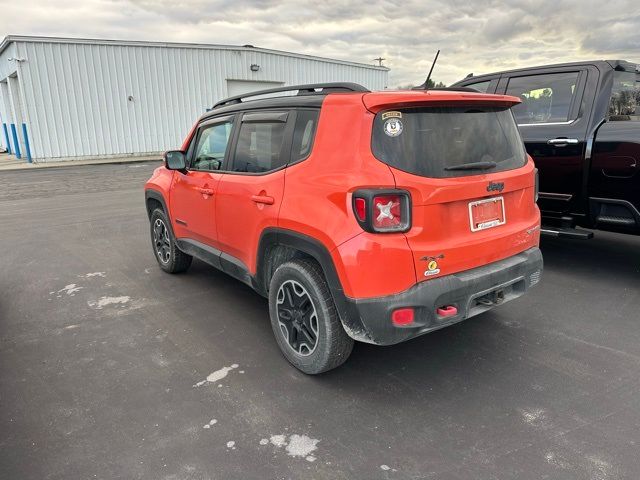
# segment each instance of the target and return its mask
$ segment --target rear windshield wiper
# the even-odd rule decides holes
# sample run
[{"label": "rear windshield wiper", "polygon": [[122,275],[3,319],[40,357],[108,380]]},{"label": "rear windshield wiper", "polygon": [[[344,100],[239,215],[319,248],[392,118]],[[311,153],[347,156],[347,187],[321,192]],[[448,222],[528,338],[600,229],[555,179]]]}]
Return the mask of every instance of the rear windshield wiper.
[{"label": "rear windshield wiper", "polygon": [[482,161],[478,162],[474,162],[457,165],[445,167],[444,170],[448,171],[459,170],[486,170],[491,169],[497,166],[497,163],[492,161]]}]

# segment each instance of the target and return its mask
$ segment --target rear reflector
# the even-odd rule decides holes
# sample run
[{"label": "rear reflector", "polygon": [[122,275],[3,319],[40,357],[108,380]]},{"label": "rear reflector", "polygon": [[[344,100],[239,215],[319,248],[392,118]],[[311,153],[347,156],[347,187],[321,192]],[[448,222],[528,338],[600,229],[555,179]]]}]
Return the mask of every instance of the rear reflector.
[{"label": "rear reflector", "polygon": [[357,217],[360,222],[362,222],[366,221],[366,200],[363,198],[355,198],[354,203],[354,210]]},{"label": "rear reflector", "polygon": [[414,321],[414,308],[401,308],[392,312],[391,319],[393,324],[397,326],[404,326],[412,324]]}]

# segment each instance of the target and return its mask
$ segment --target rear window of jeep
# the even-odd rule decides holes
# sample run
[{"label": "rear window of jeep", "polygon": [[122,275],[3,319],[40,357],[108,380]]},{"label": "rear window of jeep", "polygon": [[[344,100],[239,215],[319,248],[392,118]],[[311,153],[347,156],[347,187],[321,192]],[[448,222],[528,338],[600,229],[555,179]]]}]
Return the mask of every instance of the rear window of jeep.
[{"label": "rear window of jeep", "polygon": [[[376,158],[389,165],[412,174],[434,178],[444,178],[491,173],[519,168],[526,164],[526,152],[511,110],[501,107],[466,106],[462,107],[432,107],[403,109],[380,112],[375,117],[372,136],[372,150]],[[477,169],[468,164],[478,164]]]}]

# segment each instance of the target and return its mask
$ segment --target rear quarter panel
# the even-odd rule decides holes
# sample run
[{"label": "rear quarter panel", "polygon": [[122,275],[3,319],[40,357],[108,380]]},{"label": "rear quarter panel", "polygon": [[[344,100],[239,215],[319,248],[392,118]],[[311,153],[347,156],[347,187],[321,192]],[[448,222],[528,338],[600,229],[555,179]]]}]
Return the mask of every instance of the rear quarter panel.
[{"label": "rear quarter panel", "polygon": [[[352,210],[352,194],[356,189],[373,187],[394,188],[394,179],[388,167],[372,158],[370,153],[371,131],[373,115],[364,108],[360,95],[336,95],[328,95],[323,104],[312,152],[309,158],[286,169],[285,192],[279,216],[278,227],[298,232],[320,241],[330,253],[346,295],[353,297],[384,295],[392,291],[399,291],[415,283],[415,273],[404,235],[366,235],[356,221]],[[402,261],[391,261],[398,255],[402,256]],[[337,248],[346,243],[343,248]]]}]

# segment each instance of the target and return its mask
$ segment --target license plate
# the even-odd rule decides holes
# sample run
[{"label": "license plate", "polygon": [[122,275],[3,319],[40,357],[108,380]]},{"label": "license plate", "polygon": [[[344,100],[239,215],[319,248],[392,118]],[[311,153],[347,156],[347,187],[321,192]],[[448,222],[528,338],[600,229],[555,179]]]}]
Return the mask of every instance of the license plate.
[{"label": "license plate", "polygon": [[474,232],[489,229],[506,223],[504,204],[503,197],[494,197],[486,199],[480,200],[469,203],[469,210],[471,230]]}]

